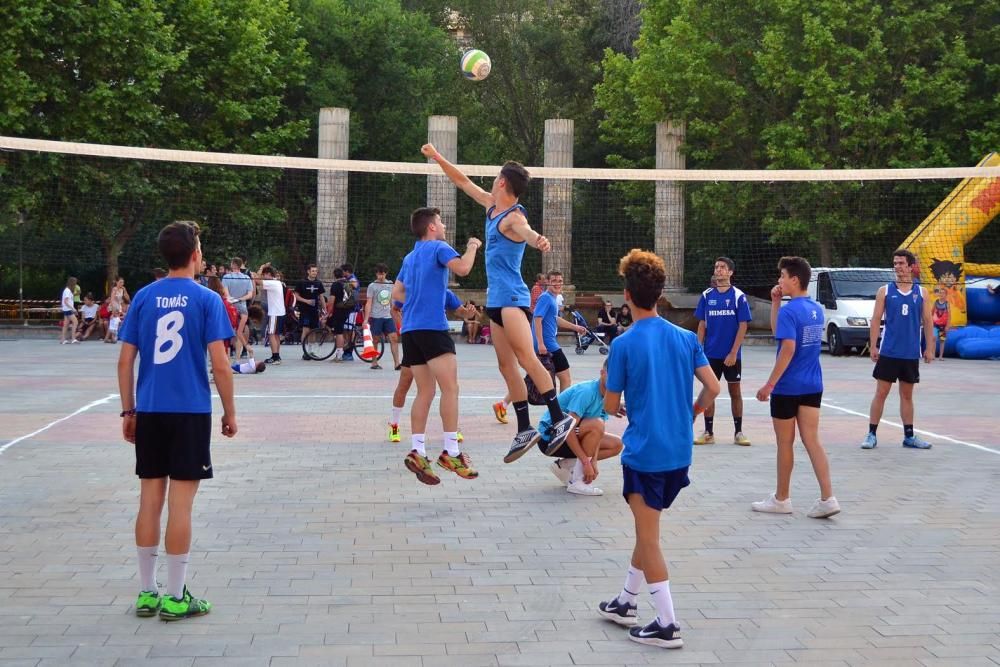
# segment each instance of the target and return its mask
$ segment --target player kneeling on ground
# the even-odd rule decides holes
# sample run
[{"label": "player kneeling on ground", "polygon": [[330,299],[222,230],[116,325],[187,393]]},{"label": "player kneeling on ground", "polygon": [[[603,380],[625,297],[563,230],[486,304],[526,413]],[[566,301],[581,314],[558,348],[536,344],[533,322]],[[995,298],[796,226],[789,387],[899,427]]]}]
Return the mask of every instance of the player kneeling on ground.
[{"label": "player kneeling on ground", "polygon": [[551,431],[551,418],[547,410],[543,415],[536,430],[543,435],[539,443],[539,450],[547,456],[556,457],[550,468],[555,476],[565,485],[568,492],[580,495],[602,495],[603,491],[592,483],[599,475],[596,462],[619,455],[623,447],[621,438],[605,432],[605,423],[608,417],[604,409],[604,397],[606,390],[607,366],[606,361],[598,379],[571,386],[558,395],[558,399],[565,413],[573,417],[575,423],[564,442],[553,447],[545,435]]}]

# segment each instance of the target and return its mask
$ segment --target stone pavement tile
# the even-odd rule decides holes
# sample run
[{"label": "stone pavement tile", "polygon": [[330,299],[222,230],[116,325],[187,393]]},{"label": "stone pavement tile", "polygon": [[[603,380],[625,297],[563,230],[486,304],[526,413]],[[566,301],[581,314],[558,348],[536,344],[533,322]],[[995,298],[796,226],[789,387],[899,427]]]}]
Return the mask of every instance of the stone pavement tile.
[{"label": "stone pavement tile", "polygon": [[858,649],[842,648],[828,648],[821,651],[788,649],[788,654],[793,658],[796,663],[807,663],[812,664],[818,662],[832,661],[847,662],[862,660],[863,658]]},{"label": "stone pavement tile", "polygon": [[[508,642],[496,642],[464,643],[450,642],[445,645],[447,655],[463,656],[472,655],[480,655],[485,654],[496,655],[520,652],[519,645],[515,640]],[[460,664],[464,662],[464,657],[458,660]]]},{"label": "stone pavement tile", "polygon": [[423,659],[419,656],[348,656],[346,662],[347,667],[422,667],[423,663]]},{"label": "stone pavement tile", "polygon": [[129,658],[143,658],[150,653],[152,647],[140,645],[128,646],[122,646],[81,646],[76,649],[72,655],[72,661],[83,660],[95,660]]},{"label": "stone pavement tile", "polygon": [[496,657],[500,667],[531,666],[541,666],[570,665],[574,664],[572,656],[567,652],[540,652],[534,653],[503,654]]},{"label": "stone pavement tile", "polygon": [[8,660],[4,659],[0,659],[0,667],[37,667],[40,661],[37,659],[12,659]]},{"label": "stone pavement tile", "polygon": [[442,656],[447,654],[446,647],[442,636],[442,643],[400,643],[389,645],[375,645],[373,649],[374,656]]},{"label": "stone pavement tile", "polygon": [[755,650],[734,650],[717,650],[713,651],[721,663],[725,664],[744,663],[768,663],[778,661],[790,661],[791,657],[788,653],[782,650],[769,649]]},{"label": "stone pavement tile", "polygon": [[75,646],[76,642],[72,640],[60,642],[58,640],[53,643],[48,643],[44,641],[36,643],[39,640],[43,640],[47,638],[37,636],[33,634],[26,634],[22,635],[4,635],[0,636],[0,648],[9,647],[21,647],[33,645],[65,645],[68,643]]},{"label": "stone pavement tile", "polygon": [[199,657],[194,660],[193,667],[269,667],[270,662],[270,658],[248,657]]},{"label": "stone pavement tile", "polygon": [[32,658],[37,659],[52,658],[66,661],[73,653],[76,649],[76,646],[25,646],[23,647],[8,647],[0,648],[0,660],[15,659],[28,659]]},{"label": "stone pavement tile", "polygon": [[270,663],[270,667],[346,667],[347,663],[346,657],[340,656],[338,657],[314,658],[292,657],[272,657]]},{"label": "stone pavement tile", "polygon": [[935,658],[929,659],[921,658],[918,663],[927,667],[954,667],[957,663],[964,667],[994,667],[1000,663],[1000,657],[987,658],[983,657],[965,657],[958,661],[953,658]]}]

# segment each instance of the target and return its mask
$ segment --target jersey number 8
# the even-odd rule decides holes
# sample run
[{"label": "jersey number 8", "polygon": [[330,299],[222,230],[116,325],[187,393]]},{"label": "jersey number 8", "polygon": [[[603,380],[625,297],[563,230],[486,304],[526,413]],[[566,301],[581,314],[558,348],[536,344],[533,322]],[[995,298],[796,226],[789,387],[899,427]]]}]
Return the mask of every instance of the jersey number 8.
[{"label": "jersey number 8", "polygon": [[158,365],[168,363],[174,359],[183,346],[183,339],[179,333],[184,324],[184,315],[182,311],[173,311],[157,319],[153,364]]}]

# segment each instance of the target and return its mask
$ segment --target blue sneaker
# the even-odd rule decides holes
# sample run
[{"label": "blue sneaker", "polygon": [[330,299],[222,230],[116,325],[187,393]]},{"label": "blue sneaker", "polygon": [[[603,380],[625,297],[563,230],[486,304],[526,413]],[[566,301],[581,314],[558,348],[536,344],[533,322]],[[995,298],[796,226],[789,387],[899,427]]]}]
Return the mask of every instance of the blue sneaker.
[{"label": "blue sneaker", "polygon": [[877,445],[876,434],[869,432],[866,436],[864,440],[861,445],[861,449],[874,449]]},{"label": "blue sneaker", "polygon": [[919,437],[915,435],[911,437],[903,437],[902,446],[907,448],[924,449],[931,449],[932,444],[919,438]]}]

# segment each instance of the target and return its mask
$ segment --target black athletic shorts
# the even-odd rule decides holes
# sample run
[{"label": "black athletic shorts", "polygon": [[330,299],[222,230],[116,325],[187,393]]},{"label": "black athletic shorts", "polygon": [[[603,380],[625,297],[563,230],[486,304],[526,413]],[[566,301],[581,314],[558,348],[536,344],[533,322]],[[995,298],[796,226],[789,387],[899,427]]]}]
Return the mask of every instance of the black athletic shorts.
[{"label": "black athletic shorts", "polygon": [[770,398],[770,412],[773,419],[791,419],[797,417],[799,406],[820,408],[822,399],[822,392],[817,393],[798,395],[782,395],[772,394]]},{"label": "black athletic shorts", "polygon": [[178,480],[198,480],[213,478],[210,450],[212,415],[208,413],[201,414],[183,413],[136,413],[136,475],[143,479],[167,477]]},{"label": "black athletic shorts", "polygon": [[875,379],[893,383],[897,381],[914,384],[919,383],[919,359],[903,359],[883,356],[879,356],[872,373]]},{"label": "black athletic shorts", "polygon": [[725,366],[724,359],[717,359],[709,358],[710,365],[718,380],[724,375],[727,383],[738,384],[741,382],[741,359],[738,358],[733,366],[729,367]]},{"label": "black athletic shorts", "polygon": [[[503,327],[502,312],[503,308],[493,308],[487,307],[485,311],[490,320],[500,327]],[[518,309],[524,313],[530,325],[533,316],[531,310],[526,307],[519,307]]]},{"label": "black athletic shorts", "polygon": [[424,364],[437,357],[447,353],[456,354],[455,343],[447,331],[431,330],[416,330],[402,333],[403,358],[406,365],[410,367]]},{"label": "black athletic shorts", "polygon": [[327,321],[326,326],[338,334],[343,333],[345,325],[349,316],[353,312],[349,309],[338,309],[334,308]]},{"label": "black athletic shorts", "polygon": [[300,311],[299,322],[302,327],[313,328],[319,328],[319,314],[317,308],[302,308]]},{"label": "black athletic shorts", "polygon": [[[578,458],[566,441],[561,444],[557,450],[550,454],[545,453],[550,441],[546,437],[547,434],[543,434],[537,445],[538,451],[545,456],[557,458]],[[579,427],[575,427],[574,432],[579,439]]]},{"label": "black athletic shorts", "polygon": [[567,358],[562,349],[551,351],[549,353],[555,372],[559,373],[570,369],[570,365]]}]

